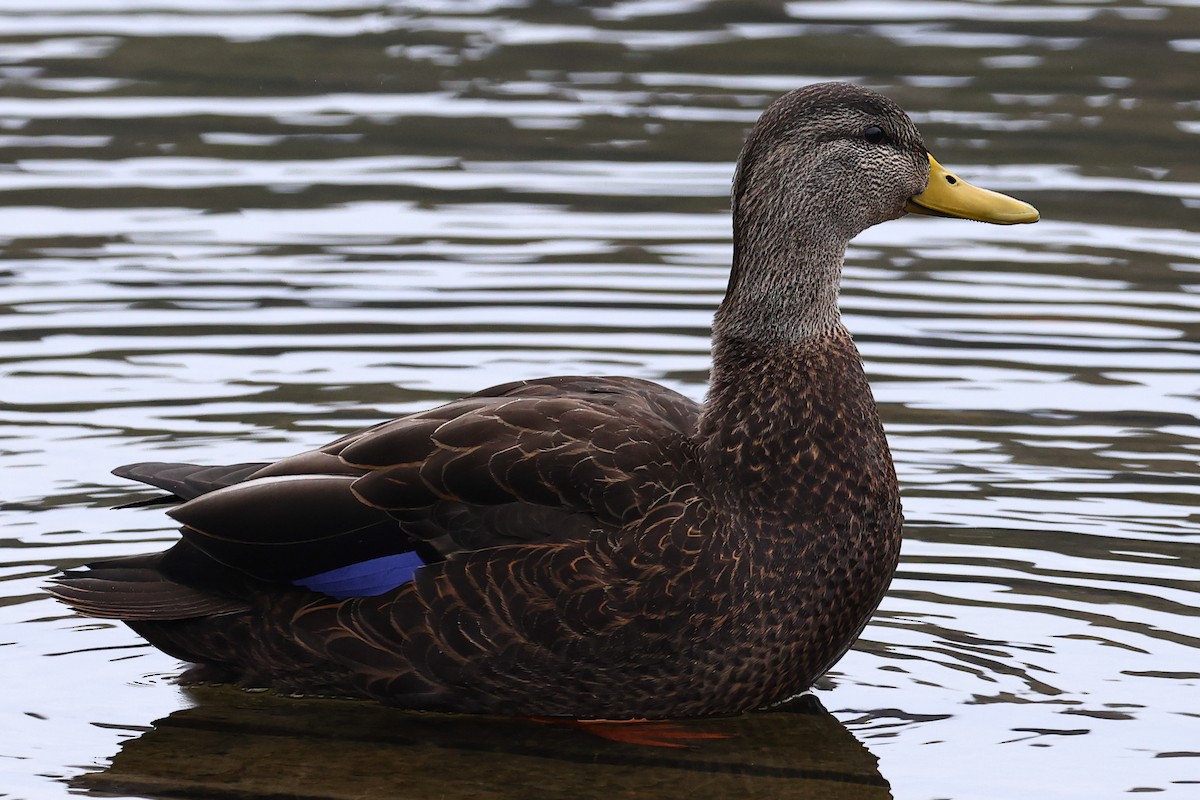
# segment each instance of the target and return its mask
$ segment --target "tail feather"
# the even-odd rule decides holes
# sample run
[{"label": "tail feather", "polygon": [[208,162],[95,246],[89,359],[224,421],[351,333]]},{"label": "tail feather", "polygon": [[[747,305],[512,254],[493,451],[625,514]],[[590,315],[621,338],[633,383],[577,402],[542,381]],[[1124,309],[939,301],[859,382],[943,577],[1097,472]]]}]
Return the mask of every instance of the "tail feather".
[{"label": "tail feather", "polygon": [[[184,682],[205,681],[231,683],[247,687],[271,686],[284,691],[319,691],[323,693],[363,696],[349,672],[329,664],[291,638],[287,625],[263,620],[261,584],[215,562],[183,540],[165,552],[119,558],[90,564],[86,569],[68,570],[45,587],[47,592],[74,610],[89,617],[120,620],[152,645],[169,655],[195,665],[180,678]],[[198,569],[206,578],[194,587],[186,584]],[[301,588],[293,591],[302,600],[311,596]]]},{"label": "tail feather", "polygon": [[186,501],[199,496],[243,481],[265,467],[267,463],[246,463],[222,466],[205,466],[179,463],[157,462],[144,462],[119,467],[113,470],[114,475],[136,481],[165,490]]},{"label": "tail feather", "polygon": [[241,613],[249,608],[243,601],[204,592],[166,579],[153,566],[132,566],[118,560],[113,562],[94,564],[86,571],[69,571],[58,577],[46,588],[47,592],[79,613],[92,617],[130,621],[173,620]]}]

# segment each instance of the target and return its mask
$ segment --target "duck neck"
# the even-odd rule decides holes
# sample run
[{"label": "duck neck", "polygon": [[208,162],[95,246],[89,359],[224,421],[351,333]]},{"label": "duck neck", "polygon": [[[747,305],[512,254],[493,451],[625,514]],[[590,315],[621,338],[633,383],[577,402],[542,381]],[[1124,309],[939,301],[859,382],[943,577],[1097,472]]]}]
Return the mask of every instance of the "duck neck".
[{"label": "duck neck", "polygon": [[780,235],[778,227],[770,224],[752,224],[735,218],[734,259],[727,291],[714,320],[714,339],[724,338],[771,343],[783,346],[826,335],[840,327],[839,290],[843,261],[847,242],[823,226],[801,224]]},{"label": "duck neck", "polygon": [[[838,281],[846,241],[824,242],[811,230],[803,249],[785,243],[766,248],[752,237],[740,237],[729,289],[714,321],[712,370],[708,397],[698,430],[710,488],[730,507],[786,527],[796,522],[779,517],[783,511],[806,518],[816,513],[859,513],[888,493],[895,480],[885,439],[857,349],[841,323],[837,307]],[[828,477],[843,482],[838,491],[829,495]],[[839,506],[825,508],[835,495]]]}]

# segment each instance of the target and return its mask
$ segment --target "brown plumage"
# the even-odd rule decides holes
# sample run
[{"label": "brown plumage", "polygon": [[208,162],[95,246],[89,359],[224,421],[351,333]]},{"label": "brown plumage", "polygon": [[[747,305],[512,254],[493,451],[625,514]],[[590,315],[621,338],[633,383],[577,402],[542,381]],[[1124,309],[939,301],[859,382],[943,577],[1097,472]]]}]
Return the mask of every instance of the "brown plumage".
[{"label": "brown plumage", "polygon": [[880,601],[896,567],[902,521],[895,473],[860,358],[837,313],[837,290],[845,244],[862,229],[912,210],[988,219],[989,209],[945,210],[930,182],[931,161],[913,124],[890,99],[848,84],[822,84],[788,94],[766,110],[742,151],[733,193],[735,252],[730,288],[715,320],[712,384],[704,406],[655,384],[629,378],[561,377],[507,384],[345,437],[323,448],[274,463],[215,468],[143,463],[116,473],[164,488],[186,501],[170,512],[182,525],[182,540],[164,553],[105,562],[61,578],[50,591],[83,614],[123,619],[155,646],[197,665],[187,676],[297,692],[363,696],[408,708],[609,718],[730,714],[770,704],[804,690],[849,648]]}]

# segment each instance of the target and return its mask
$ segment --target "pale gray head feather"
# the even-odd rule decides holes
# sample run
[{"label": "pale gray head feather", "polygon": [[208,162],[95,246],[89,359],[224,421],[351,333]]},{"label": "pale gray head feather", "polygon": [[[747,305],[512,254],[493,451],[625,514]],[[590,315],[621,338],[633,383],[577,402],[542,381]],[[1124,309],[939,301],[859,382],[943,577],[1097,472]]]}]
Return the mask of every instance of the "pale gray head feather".
[{"label": "pale gray head feather", "polygon": [[[846,83],[824,83],[798,89],[776,100],[763,114],[748,136],[737,165],[732,195],[734,226],[734,261],[727,293],[713,326],[716,336],[792,341],[829,332],[841,324],[837,304],[843,255],[848,242],[867,227],[903,215],[906,199],[925,189],[929,168],[926,149],[915,126],[899,106],[881,94]],[[863,133],[872,126],[882,129],[885,141],[871,144]]]}]

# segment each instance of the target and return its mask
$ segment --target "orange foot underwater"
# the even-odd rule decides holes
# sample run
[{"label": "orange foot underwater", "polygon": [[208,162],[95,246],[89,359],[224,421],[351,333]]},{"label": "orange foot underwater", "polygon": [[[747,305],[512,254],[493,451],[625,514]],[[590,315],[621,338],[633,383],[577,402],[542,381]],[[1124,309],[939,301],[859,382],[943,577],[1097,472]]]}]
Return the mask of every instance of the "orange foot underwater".
[{"label": "orange foot underwater", "polygon": [[730,738],[729,734],[690,730],[684,724],[642,719],[618,720],[594,720],[547,718],[530,718],[536,722],[569,726],[606,740],[633,745],[668,748],[683,748],[701,740],[716,740]]}]

